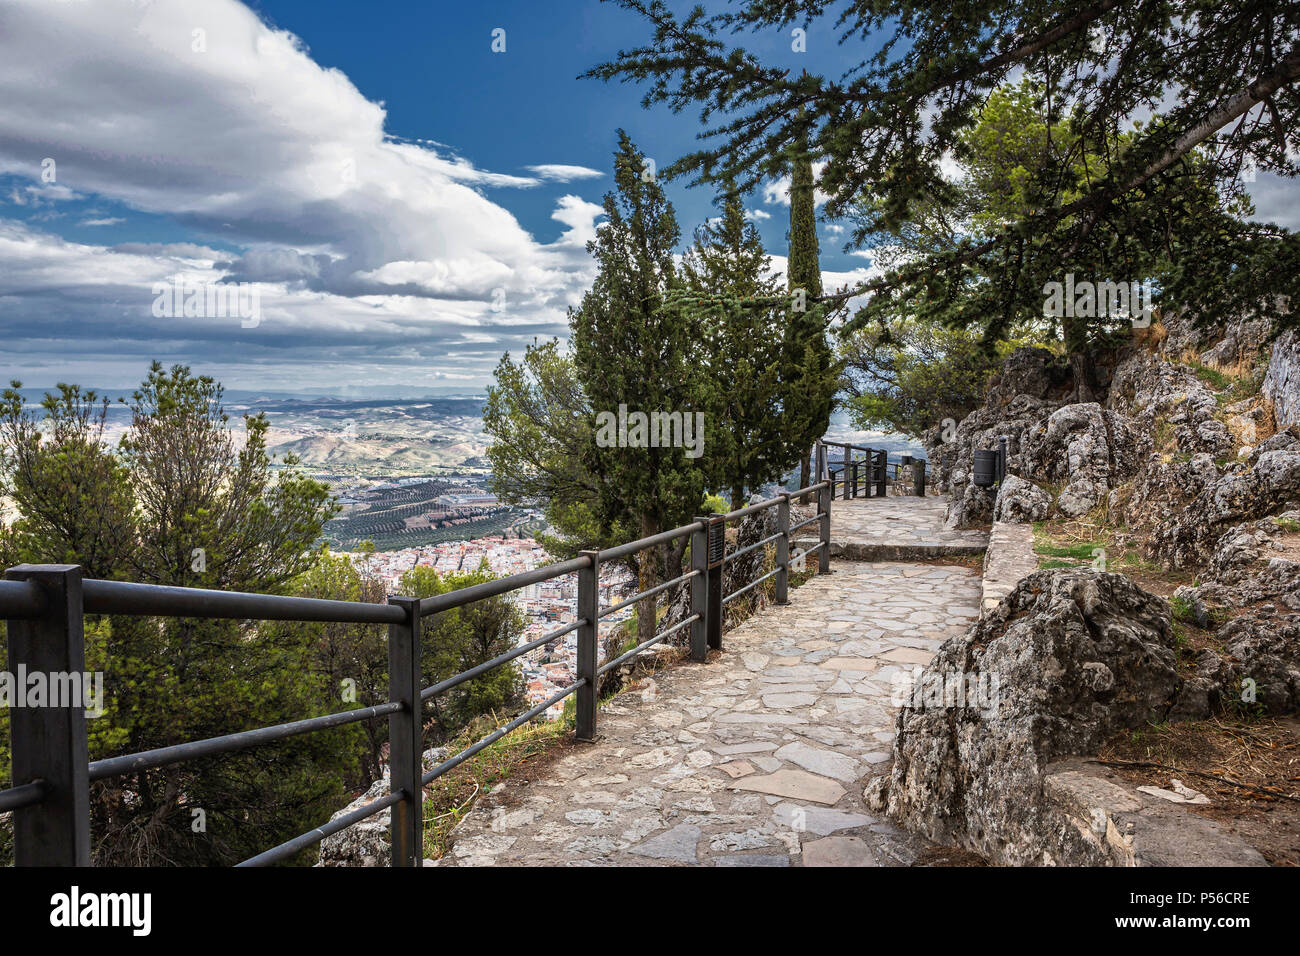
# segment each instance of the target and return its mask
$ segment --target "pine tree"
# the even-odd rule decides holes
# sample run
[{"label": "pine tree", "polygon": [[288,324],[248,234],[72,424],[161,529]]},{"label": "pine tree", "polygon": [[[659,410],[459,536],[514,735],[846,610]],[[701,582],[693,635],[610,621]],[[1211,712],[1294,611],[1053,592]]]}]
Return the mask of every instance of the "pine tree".
[{"label": "pine tree", "polygon": [[782,415],[780,370],[784,311],[774,304],[765,305],[762,300],[780,298],[779,283],[767,273],[768,258],[756,227],[745,219],[742,198],[734,188],[726,188],[719,198],[721,216],[697,228],[694,245],[683,258],[684,306],[696,311],[703,329],[710,396],[708,474],[711,487],[729,492],[732,508],[742,507],[745,490],[780,478],[798,454]]},{"label": "pine tree", "polygon": [[[700,331],[697,319],[687,310],[663,308],[666,296],[680,284],[672,253],[680,235],[673,209],[643,156],[621,129],[615,160],[615,190],[603,199],[606,218],[587,250],[597,259],[598,273],[593,286],[570,316],[574,360],[581,385],[596,418],[619,415],[621,405],[627,413],[678,413],[693,426],[705,403],[704,377],[700,362]],[[645,537],[687,522],[700,508],[706,483],[700,461],[682,447],[646,447],[654,437],[631,426],[611,447],[607,429],[598,428],[586,451],[585,462],[600,491],[595,515],[605,529],[623,524]],[[675,575],[686,545],[685,537],[672,546],[644,552],[638,568],[642,588],[654,586],[662,566]],[[653,635],[656,626],[653,598],[639,605],[638,626],[641,641]]]}]

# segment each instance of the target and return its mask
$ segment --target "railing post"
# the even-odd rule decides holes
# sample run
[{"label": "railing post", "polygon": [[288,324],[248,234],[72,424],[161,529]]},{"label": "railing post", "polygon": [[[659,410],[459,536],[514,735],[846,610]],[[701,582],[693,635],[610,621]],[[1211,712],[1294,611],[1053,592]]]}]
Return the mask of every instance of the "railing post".
[{"label": "railing post", "polygon": [[859,471],[859,461],[854,457],[851,464],[851,487],[852,489],[850,497],[855,498],[858,496]]},{"label": "railing post", "polygon": [[925,472],[926,464],[924,460],[914,460],[912,464],[913,476],[913,495],[924,497],[926,493],[926,476]]},{"label": "railing post", "polygon": [[816,471],[813,483],[816,484],[828,478],[828,469],[826,448],[825,443],[819,440],[816,444],[815,448],[816,454]]},{"label": "railing post", "polygon": [[[7,569],[7,579],[34,582],[44,593],[48,603],[44,615],[33,620],[7,620],[8,664],[10,673],[45,674],[47,686],[82,687],[81,701],[47,701],[48,706],[11,707],[12,781],[15,786],[41,780],[47,787],[43,802],[13,811],[14,862],[16,866],[90,866],[88,751],[85,709],[85,669],[82,590],[83,571],[79,565],[23,565]],[[56,686],[54,675],[65,676]]]},{"label": "railing post", "polygon": [[697,524],[690,537],[691,571],[699,572],[690,580],[690,615],[699,615],[690,628],[690,647],[692,660],[699,662],[706,660],[708,651],[708,530],[710,518],[706,516],[696,516]]},{"label": "railing post", "polygon": [[417,867],[423,864],[422,758],[423,748],[423,711],[420,693],[422,671],[420,602],[417,598],[389,596],[388,603],[402,608],[407,618],[402,624],[390,624],[388,634],[389,666],[389,700],[403,703],[403,710],[389,715],[389,752],[390,792],[404,791],[406,798],[390,809],[391,865],[395,867]]},{"label": "railing post", "polygon": [[847,447],[841,446],[843,449],[843,463],[844,467],[842,472],[843,486],[842,496],[845,501],[849,500],[851,496],[851,492],[856,479],[851,480],[850,463],[851,453]]},{"label": "railing post", "polygon": [[710,520],[708,531],[707,611],[708,610],[706,634],[708,648],[720,650],[722,646],[722,626],[724,613],[723,598],[723,580],[726,522],[722,517],[714,515]]},{"label": "railing post", "polygon": [[589,566],[578,571],[577,617],[583,622],[577,629],[576,678],[585,682],[576,690],[575,711],[575,735],[578,740],[593,742],[596,738],[598,686],[599,582],[599,552],[595,550],[581,551],[581,556],[589,559]]},{"label": "railing post", "polygon": [[833,499],[829,485],[818,490],[818,503],[820,548],[818,558],[818,573],[829,573],[831,503]]},{"label": "railing post", "polygon": [[888,492],[887,485],[888,452],[886,448],[879,451],[879,468],[876,473],[878,477],[876,495],[882,497],[887,496]]},{"label": "railing post", "polygon": [[775,603],[781,606],[788,603],[789,554],[790,538],[790,495],[782,494],[777,505],[778,532],[782,535],[776,542],[776,562],[779,570],[775,576]]}]

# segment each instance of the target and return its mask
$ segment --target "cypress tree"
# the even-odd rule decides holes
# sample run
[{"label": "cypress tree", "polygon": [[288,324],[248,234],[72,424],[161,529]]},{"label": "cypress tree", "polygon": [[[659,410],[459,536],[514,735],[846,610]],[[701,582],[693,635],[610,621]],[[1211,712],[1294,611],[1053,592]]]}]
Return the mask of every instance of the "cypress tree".
[{"label": "cypress tree", "polygon": [[[684,429],[705,406],[698,320],[689,310],[663,308],[666,296],[680,285],[672,253],[680,234],[672,207],[641,154],[621,129],[615,160],[616,191],[606,195],[603,206],[607,219],[587,247],[598,263],[598,276],[569,320],[577,375],[596,421],[584,461],[600,490],[596,516],[605,530],[620,526],[639,536],[649,536],[687,522],[702,505],[705,483],[701,457],[691,457],[685,447],[646,447],[654,437],[631,424],[631,413],[681,413]],[[642,589],[655,585],[662,566],[676,574],[688,539],[682,537],[674,545],[643,552],[637,568]],[[654,598],[639,604],[638,627],[641,641],[653,635],[655,629]],[[621,405],[627,410],[629,427],[612,447],[602,421],[619,415]]]},{"label": "cypress tree", "polygon": [[822,295],[815,207],[815,192],[812,159],[805,136],[791,152],[791,192],[788,273],[788,285],[792,299],[788,314],[782,376],[785,383],[785,411],[792,441],[800,451],[800,487],[806,487],[811,481],[809,456],[811,445],[825,434],[829,421],[836,384],[831,354],[826,339],[826,309],[814,301]]}]

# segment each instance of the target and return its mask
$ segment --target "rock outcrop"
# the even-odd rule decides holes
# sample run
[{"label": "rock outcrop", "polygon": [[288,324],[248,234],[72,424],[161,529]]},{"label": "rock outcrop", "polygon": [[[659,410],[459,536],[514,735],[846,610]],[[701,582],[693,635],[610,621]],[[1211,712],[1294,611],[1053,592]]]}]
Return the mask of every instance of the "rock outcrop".
[{"label": "rock outcrop", "polygon": [[993,514],[994,521],[1025,523],[1047,519],[1052,505],[1052,497],[1036,484],[1014,475],[1008,475],[1003,481],[998,489]]},{"label": "rock outcrop", "polygon": [[889,815],[905,828],[942,842],[961,845],[995,862],[1009,865],[1104,862],[1068,821],[1056,818],[1043,792],[1047,764],[1067,755],[1090,753],[1118,731],[1164,720],[1176,703],[1180,687],[1168,602],[1144,592],[1123,575],[1088,570],[1039,572],[1029,576],[960,639],[949,640],[919,678],[917,687],[967,688],[976,685],[993,688],[992,706],[935,706],[918,694],[899,714],[887,803]]},{"label": "rock outcrop", "polygon": [[1300,333],[1292,329],[1277,338],[1272,347],[1268,368],[1263,385],[1263,394],[1272,402],[1275,419],[1279,428],[1300,424]]},{"label": "rock outcrop", "polygon": [[[391,846],[389,841],[390,811],[386,809],[325,838],[321,843],[317,867],[385,867],[391,864]],[[388,795],[390,788],[387,774],[371,786],[367,792],[333,815],[330,822],[343,815],[360,809]]]}]

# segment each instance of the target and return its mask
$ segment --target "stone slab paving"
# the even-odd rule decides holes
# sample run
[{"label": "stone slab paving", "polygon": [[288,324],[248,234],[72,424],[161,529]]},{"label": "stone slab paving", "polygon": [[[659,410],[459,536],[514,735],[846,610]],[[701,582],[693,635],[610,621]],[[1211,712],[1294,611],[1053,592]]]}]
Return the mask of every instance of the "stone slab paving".
[{"label": "stone slab paving", "polygon": [[[923,560],[929,557],[982,554],[987,547],[988,532],[980,530],[947,530],[942,527],[948,499],[941,496],[888,496],[876,498],[834,499],[831,508],[831,555],[857,561],[908,560]],[[816,538],[803,531],[798,541],[800,548],[816,544]]]},{"label": "stone slab paving", "polygon": [[982,589],[982,609],[986,611],[994,607],[1027,575],[1039,569],[1038,558],[1033,549],[1033,528],[1029,523],[995,522],[989,537],[989,544],[985,559]]},{"label": "stone slab paving", "polygon": [[964,567],[915,564],[835,562],[833,574],[818,576],[791,592],[791,604],[769,608],[724,636],[724,650],[706,664],[681,663],[646,680],[644,689],[625,692],[601,709],[596,743],[578,745],[530,783],[506,781],[481,800],[453,833],[451,848],[438,865],[570,865],[863,866],[911,864],[924,844],[866,810],[861,794],[866,780],[888,768],[897,702],[914,677],[913,666],[926,663],[944,640],[963,631],[979,614],[980,576]]}]

